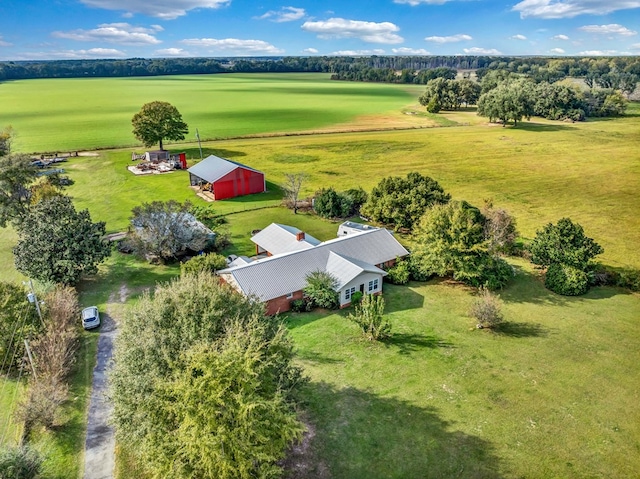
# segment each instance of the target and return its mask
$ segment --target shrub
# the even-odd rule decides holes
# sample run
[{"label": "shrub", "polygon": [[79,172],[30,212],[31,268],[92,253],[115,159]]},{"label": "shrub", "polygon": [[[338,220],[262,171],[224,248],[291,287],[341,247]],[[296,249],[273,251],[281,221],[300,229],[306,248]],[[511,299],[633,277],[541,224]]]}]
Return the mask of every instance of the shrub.
[{"label": "shrub", "polygon": [[501,303],[499,295],[494,294],[486,288],[480,288],[478,296],[474,302],[469,313],[472,317],[478,321],[478,326],[480,329],[485,328],[493,328],[503,321],[503,317],[501,311]]},{"label": "shrub", "polygon": [[587,273],[575,267],[569,265],[558,263],[553,263],[547,270],[545,280],[545,286],[552,291],[560,295],[573,296],[581,295],[587,292],[589,287],[589,278]]},{"label": "shrub", "polygon": [[291,302],[291,311],[298,313],[305,312],[309,312],[312,308],[312,303],[306,299],[297,299],[292,301]]},{"label": "shrub", "polygon": [[38,478],[41,470],[43,459],[36,451],[26,446],[19,447],[3,448],[0,452],[0,478],[5,479],[33,479]]},{"label": "shrub", "polygon": [[490,257],[486,261],[482,276],[481,278],[482,286],[491,290],[501,289],[514,277],[514,271],[511,265],[501,258],[495,257]]},{"label": "shrub", "polygon": [[640,270],[628,268],[620,270],[616,273],[615,278],[615,285],[619,287],[623,287],[635,292],[640,291]]},{"label": "shrub", "polygon": [[332,188],[324,189],[317,191],[314,202],[314,211],[320,216],[326,218],[344,218],[350,216],[353,208],[352,200],[348,195],[339,193]]},{"label": "shrub", "polygon": [[366,202],[368,198],[368,194],[366,192],[362,187],[354,188],[346,190],[344,193],[351,199],[352,205],[352,214],[357,214],[359,211],[361,206]]},{"label": "shrub", "polygon": [[384,309],[384,299],[379,295],[365,294],[362,299],[359,305],[355,306],[355,314],[349,314],[348,318],[359,326],[367,339],[372,340],[382,340],[391,336],[391,324],[383,317]]},{"label": "shrub", "polygon": [[303,289],[304,293],[315,306],[328,309],[336,309],[339,304],[339,294],[336,290],[338,282],[336,278],[330,274],[322,271],[313,271],[307,277],[307,286]]},{"label": "shrub", "polygon": [[401,285],[408,283],[410,275],[409,261],[397,260],[395,265],[387,270],[387,276],[385,276],[385,279],[392,284]]},{"label": "shrub", "polygon": [[190,274],[195,274],[206,271],[213,273],[219,270],[227,267],[226,257],[213,253],[208,253],[210,254],[199,255],[192,258],[188,262],[181,263],[180,268],[181,275]]},{"label": "shrub", "polygon": [[360,304],[362,300],[363,296],[363,293],[359,291],[357,291],[351,295],[351,304],[354,306],[356,306]]}]

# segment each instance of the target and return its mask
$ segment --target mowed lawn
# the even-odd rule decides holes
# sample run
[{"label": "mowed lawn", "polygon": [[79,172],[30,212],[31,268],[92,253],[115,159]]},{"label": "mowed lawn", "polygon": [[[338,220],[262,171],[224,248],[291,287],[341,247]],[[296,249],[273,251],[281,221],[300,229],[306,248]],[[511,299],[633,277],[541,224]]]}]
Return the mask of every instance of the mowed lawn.
[{"label": "mowed lawn", "polygon": [[15,149],[26,152],[58,151],[139,145],[132,133],[131,118],[145,103],[158,100],[169,102],[178,108],[190,128],[189,139],[195,140],[196,127],[204,140],[266,133],[311,130],[349,122],[359,116],[391,112],[399,117],[402,108],[415,103],[418,95],[424,90],[424,86],[357,83],[331,81],[328,74],[218,74],[203,75],[92,79],[57,79],[19,80],[0,83],[0,128],[11,124],[17,132]]},{"label": "mowed lawn", "polygon": [[298,350],[299,362],[311,380],[304,392],[306,420],[313,433],[305,455],[293,457],[292,463],[302,464],[295,478],[483,478],[543,479],[556,478],[635,478],[640,467],[640,411],[637,406],[640,380],[639,321],[640,297],[612,288],[596,288],[580,298],[561,297],[547,291],[527,263],[516,261],[518,276],[502,293],[506,323],[498,333],[477,329],[468,312],[474,296],[470,289],[446,282],[410,283],[406,288],[385,284],[386,312],[394,334],[391,340],[381,343],[364,340],[356,326],[345,318],[347,312],[293,314],[286,320]]}]

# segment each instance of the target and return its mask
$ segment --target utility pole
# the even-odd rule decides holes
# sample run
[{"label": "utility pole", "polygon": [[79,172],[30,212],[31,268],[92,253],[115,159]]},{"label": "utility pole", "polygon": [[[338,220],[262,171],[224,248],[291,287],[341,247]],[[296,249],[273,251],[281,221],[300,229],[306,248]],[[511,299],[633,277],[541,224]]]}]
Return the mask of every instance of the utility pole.
[{"label": "utility pole", "polygon": [[[30,290],[30,291],[27,296],[27,298],[29,302],[34,304],[40,320],[44,326],[44,322],[38,299],[34,290],[32,281],[33,280],[29,279],[28,283]],[[23,282],[23,284],[28,284],[25,282]]]},{"label": "utility pole", "polygon": [[202,150],[200,137],[197,127],[196,130],[196,139],[197,137],[199,148],[201,161],[203,159],[203,155]]},{"label": "utility pole", "polygon": [[33,359],[32,353],[27,339],[24,339],[25,348],[27,353],[34,377],[34,378],[37,382],[37,377],[35,365]]}]

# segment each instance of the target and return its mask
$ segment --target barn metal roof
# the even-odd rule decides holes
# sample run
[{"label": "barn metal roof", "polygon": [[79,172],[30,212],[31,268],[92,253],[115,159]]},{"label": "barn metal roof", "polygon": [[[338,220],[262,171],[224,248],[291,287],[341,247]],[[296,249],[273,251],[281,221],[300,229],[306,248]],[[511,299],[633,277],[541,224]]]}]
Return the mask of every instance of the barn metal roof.
[{"label": "barn metal roof", "polygon": [[[305,287],[307,275],[314,271],[326,271],[330,266],[334,275],[339,275],[339,282],[346,284],[345,280],[353,275],[357,270],[370,271],[376,265],[408,255],[408,251],[386,230],[378,229],[349,235],[330,240],[311,248],[257,260],[245,265],[229,268],[219,271],[220,275],[246,295],[253,295],[263,302],[301,290]],[[331,257],[333,252],[339,258]],[[351,266],[346,265],[345,261],[351,263]]]},{"label": "barn metal roof", "polygon": [[305,238],[301,240],[297,240],[297,235],[304,232],[301,230],[291,226],[273,223],[259,232],[251,238],[251,241],[258,245],[273,255],[281,254],[311,248],[321,243],[320,241],[312,236],[305,233]]},{"label": "barn metal roof", "polygon": [[240,163],[230,160],[218,157],[214,155],[210,155],[187,170],[190,173],[210,183],[212,183],[228,174],[239,167],[262,174],[260,171]]}]

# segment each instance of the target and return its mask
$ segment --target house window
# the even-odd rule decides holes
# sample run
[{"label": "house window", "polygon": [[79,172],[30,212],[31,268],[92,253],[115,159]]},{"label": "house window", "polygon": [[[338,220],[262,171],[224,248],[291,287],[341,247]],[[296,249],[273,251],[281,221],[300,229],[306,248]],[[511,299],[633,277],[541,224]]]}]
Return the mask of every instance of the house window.
[{"label": "house window", "polygon": [[377,278],[368,282],[368,292],[369,292],[378,291],[379,281]]},{"label": "house window", "polygon": [[349,300],[354,293],[355,293],[356,289],[355,287],[350,287],[352,288],[347,288],[345,291],[345,299],[348,300]]},{"label": "house window", "polygon": [[285,297],[288,299],[292,299],[294,295],[293,291],[292,293],[290,293]]}]

